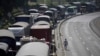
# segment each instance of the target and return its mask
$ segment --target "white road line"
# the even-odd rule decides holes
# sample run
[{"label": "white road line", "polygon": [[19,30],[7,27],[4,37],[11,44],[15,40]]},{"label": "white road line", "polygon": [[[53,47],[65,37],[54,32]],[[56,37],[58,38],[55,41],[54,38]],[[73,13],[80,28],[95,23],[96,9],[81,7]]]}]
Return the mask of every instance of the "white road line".
[{"label": "white road line", "polygon": [[88,50],[89,52],[89,48],[85,48]]}]

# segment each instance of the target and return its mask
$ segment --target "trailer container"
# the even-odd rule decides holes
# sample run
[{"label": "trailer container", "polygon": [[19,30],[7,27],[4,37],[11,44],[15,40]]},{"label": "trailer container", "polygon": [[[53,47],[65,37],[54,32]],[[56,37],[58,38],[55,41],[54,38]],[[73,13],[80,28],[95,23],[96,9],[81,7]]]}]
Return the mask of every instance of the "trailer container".
[{"label": "trailer container", "polygon": [[30,9],[28,10],[29,14],[32,13],[38,13],[39,12],[38,9]]},{"label": "trailer container", "polygon": [[9,49],[14,50],[16,49],[16,46],[14,34],[10,31],[8,30],[3,29],[1,30],[0,31],[0,56],[5,56],[8,52]]},{"label": "trailer container", "polygon": [[29,34],[29,28],[30,28],[28,23],[26,22],[17,22],[7,28],[9,29],[9,30],[13,32],[16,38],[16,40],[18,40],[23,36],[28,36]]},{"label": "trailer container", "polygon": [[49,52],[49,47],[46,43],[38,42],[29,42],[31,43],[24,44],[20,49],[16,55],[17,56],[48,56]]},{"label": "trailer container", "polygon": [[19,15],[15,17],[15,22],[26,22],[30,24],[31,26],[32,24],[32,20],[33,22],[32,17],[31,15]]},{"label": "trailer container", "polygon": [[46,21],[50,23],[50,16],[44,15],[40,15],[42,16],[38,16],[36,20],[35,21],[35,22],[42,21]]},{"label": "trailer container", "polygon": [[37,23],[33,25],[32,26],[30,31],[30,35],[39,39],[45,38],[47,42],[51,42],[51,29],[50,24],[49,24],[45,22],[44,21],[44,24],[42,20],[41,23]]}]

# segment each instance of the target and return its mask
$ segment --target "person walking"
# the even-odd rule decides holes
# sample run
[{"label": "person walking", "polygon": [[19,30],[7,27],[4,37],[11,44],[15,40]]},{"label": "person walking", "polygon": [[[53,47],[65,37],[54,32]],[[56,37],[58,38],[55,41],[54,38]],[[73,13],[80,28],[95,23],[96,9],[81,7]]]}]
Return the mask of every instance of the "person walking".
[{"label": "person walking", "polygon": [[66,38],[64,41],[64,46],[65,50],[67,50],[68,42]]}]

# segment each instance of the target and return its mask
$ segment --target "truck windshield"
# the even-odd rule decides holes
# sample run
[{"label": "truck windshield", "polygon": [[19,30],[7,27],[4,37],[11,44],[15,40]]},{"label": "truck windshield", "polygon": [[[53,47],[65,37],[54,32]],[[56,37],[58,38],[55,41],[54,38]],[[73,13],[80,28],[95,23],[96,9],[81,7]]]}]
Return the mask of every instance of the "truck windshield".
[{"label": "truck windshield", "polygon": [[68,8],[67,11],[69,12],[73,12],[73,8]]}]

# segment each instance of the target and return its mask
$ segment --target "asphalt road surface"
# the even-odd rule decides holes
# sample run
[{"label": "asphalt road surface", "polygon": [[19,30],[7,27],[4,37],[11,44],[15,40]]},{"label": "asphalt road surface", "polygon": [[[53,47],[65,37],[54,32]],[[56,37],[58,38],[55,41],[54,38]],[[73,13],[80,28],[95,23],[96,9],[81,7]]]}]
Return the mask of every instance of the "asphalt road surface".
[{"label": "asphalt road surface", "polygon": [[60,30],[62,37],[62,38],[66,38],[68,41],[68,47],[66,51],[64,52],[66,52],[66,56],[100,56],[100,39],[93,31],[90,26],[90,22],[94,19],[98,17],[100,17],[100,12],[95,12],[97,13],[93,13],[79,16],[75,17],[74,17],[63,23],[63,24]]}]

